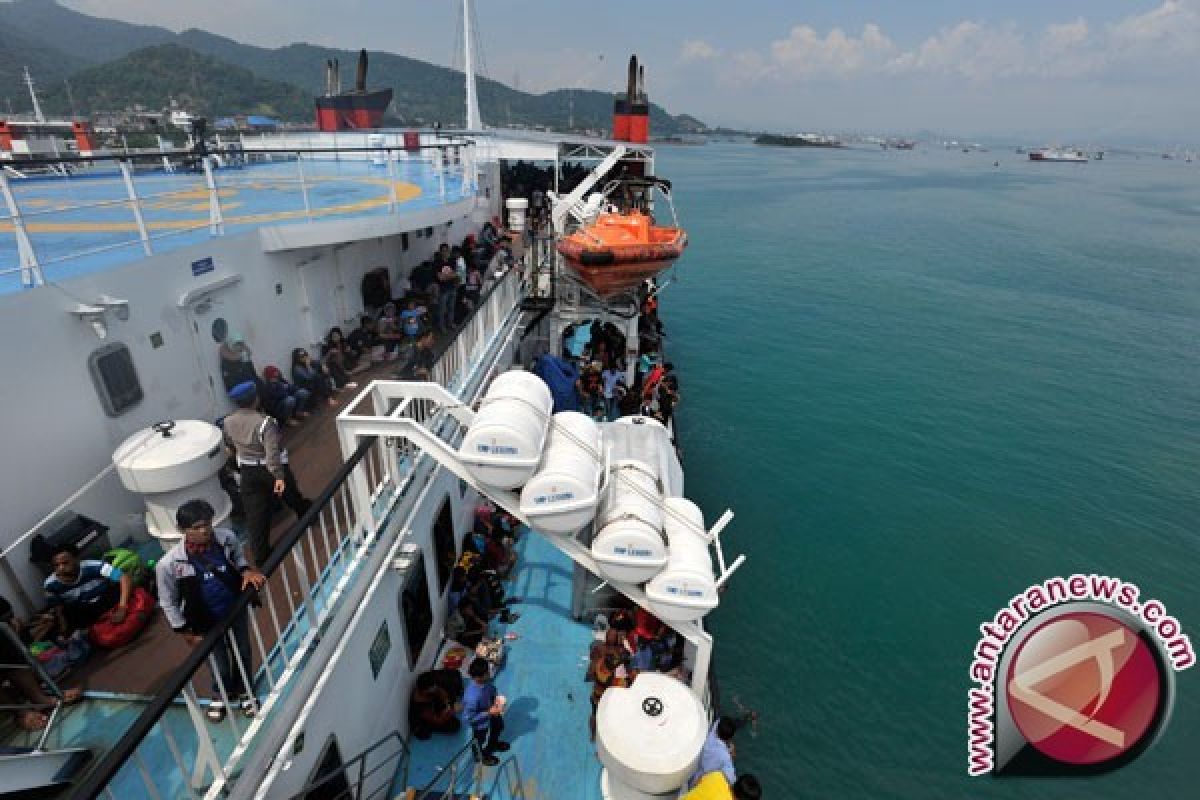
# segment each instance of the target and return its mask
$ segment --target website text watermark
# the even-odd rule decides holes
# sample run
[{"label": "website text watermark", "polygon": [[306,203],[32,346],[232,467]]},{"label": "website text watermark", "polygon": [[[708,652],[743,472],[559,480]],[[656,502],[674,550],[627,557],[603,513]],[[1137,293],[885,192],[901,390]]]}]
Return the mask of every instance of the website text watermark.
[{"label": "website text watermark", "polygon": [[1093,574],[1075,574],[1066,578],[1055,577],[1033,585],[1015,595],[991,620],[980,625],[981,636],[976,645],[970,667],[970,680],[977,685],[968,691],[968,774],[981,775],[992,771],[995,765],[995,730],[994,723],[996,680],[1000,660],[1013,636],[1030,618],[1047,609],[1069,603],[1098,602],[1121,609],[1139,620],[1158,641],[1164,654],[1175,671],[1182,671],[1194,665],[1195,655],[1189,637],[1183,633],[1180,622],[1168,613],[1164,605],[1156,599],[1141,600],[1140,587],[1117,578]]}]

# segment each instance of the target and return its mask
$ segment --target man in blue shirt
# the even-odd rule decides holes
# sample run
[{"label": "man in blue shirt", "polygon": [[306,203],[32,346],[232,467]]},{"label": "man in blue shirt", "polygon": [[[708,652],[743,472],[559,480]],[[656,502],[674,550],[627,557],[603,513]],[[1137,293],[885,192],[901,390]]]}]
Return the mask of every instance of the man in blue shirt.
[{"label": "man in blue shirt", "polygon": [[730,787],[736,783],[736,775],[733,763],[733,737],[737,729],[737,723],[731,718],[722,716],[710,732],[703,746],[697,768],[689,780],[689,788],[694,787],[706,774],[721,771]]},{"label": "man in blue shirt", "polygon": [[116,625],[124,621],[132,590],[132,578],[111,564],[94,560],[80,560],[77,549],[73,545],[66,544],[56,547],[50,560],[55,571],[44,581],[44,590],[58,624],[59,633],[65,636],[76,630],[89,627],[104,613],[115,606],[112,620]]},{"label": "man in blue shirt", "polygon": [[465,722],[472,728],[476,742],[481,746],[484,765],[493,766],[499,763],[499,759],[493,754],[497,751],[503,752],[510,749],[510,745],[500,740],[499,736],[504,727],[502,717],[504,704],[491,680],[489,663],[484,658],[476,658],[471,663],[468,670],[471,681],[466,688],[463,700],[463,713]]}]

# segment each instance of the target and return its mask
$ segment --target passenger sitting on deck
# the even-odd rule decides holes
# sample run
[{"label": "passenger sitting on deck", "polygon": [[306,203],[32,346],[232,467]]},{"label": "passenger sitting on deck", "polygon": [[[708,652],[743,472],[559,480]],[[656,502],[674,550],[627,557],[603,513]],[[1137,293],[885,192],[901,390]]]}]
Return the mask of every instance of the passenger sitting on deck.
[{"label": "passenger sitting on deck", "polygon": [[279,424],[294,427],[299,425],[298,419],[302,419],[308,416],[308,411],[311,406],[311,391],[298,387],[283,379],[282,373],[277,366],[269,365],[263,370],[263,383],[261,393],[263,410],[275,419]]},{"label": "passenger sitting on deck", "polygon": [[400,373],[401,377],[422,381],[430,380],[435,361],[434,344],[434,336],[432,331],[426,331],[418,340],[412,356],[408,363]]},{"label": "passenger sitting on deck", "polygon": [[385,304],[378,322],[378,337],[384,349],[384,359],[390,361],[396,360],[399,356],[404,337],[401,330],[401,322],[394,303],[390,302]]},{"label": "passenger sitting on deck", "polygon": [[44,589],[57,621],[57,632],[65,637],[74,631],[91,627],[108,609],[113,609],[112,621],[117,624],[124,621],[133,589],[132,578],[111,564],[95,560],[81,560],[74,545],[62,544],[53,550],[51,562],[55,571],[44,581]]},{"label": "passenger sitting on deck", "polygon": [[591,738],[595,739],[596,727],[596,711],[602,695],[608,688],[626,686],[628,678],[627,664],[628,657],[621,643],[621,633],[610,627],[605,633],[604,643],[597,642],[592,645],[589,655],[589,662],[586,679],[593,684],[591,695],[591,713],[589,724]]},{"label": "passenger sitting on deck", "polygon": [[295,348],[292,352],[292,361],[291,374],[297,385],[311,392],[315,403],[324,399],[329,406],[337,406],[337,401],[333,396],[337,390],[331,377],[318,362],[314,362],[312,358],[305,348]]},{"label": "passenger sitting on deck", "polygon": [[350,376],[361,372],[367,368],[366,364],[362,363],[362,353],[353,347],[345,338],[340,327],[334,326],[328,333],[322,346],[322,362],[340,385],[350,388],[356,388],[357,384],[351,385]]},{"label": "passenger sitting on deck", "polygon": [[460,697],[462,692],[462,682],[460,673],[456,670],[441,670],[426,672],[418,675],[410,699],[408,716],[411,734],[418,739],[426,740],[434,733],[456,733],[462,728],[458,715],[462,710],[462,704],[456,701],[459,699],[442,684],[443,676],[438,673],[449,673],[458,680]]},{"label": "passenger sitting on deck", "polygon": [[350,347],[357,351],[362,353],[365,359],[373,363],[381,362],[384,358],[385,352],[380,339],[378,329],[378,324],[374,317],[367,315],[362,315],[359,326],[348,335],[347,340]]},{"label": "passenger sitting on deck", "polygon": [[[24,731],[39,731],[49,723],[49,715],[44,711],[54,706],[55,698],[44,691],[34,671],[23,666],[27,663],[22,640],[23,624],[15,615],[8,600],[0,595],[0,626],[4,626],[6,630],[0,630],[0,703],[10,707],[17,706],[14,716],[17,726]],[[80,688],[63,689],[63,701],[68,705],[76,702],[83,696]],[[34,708],[20,708],[20,706],[37,706]]]},{"label": "passenger sitting on deck", "polygon": [[227,392],[234,386],[247,381],[257,381],[258,377],[251,358],[251,350],[246,344],[241,334],[229,332],[221,342],[218,349],[222,379]]}]

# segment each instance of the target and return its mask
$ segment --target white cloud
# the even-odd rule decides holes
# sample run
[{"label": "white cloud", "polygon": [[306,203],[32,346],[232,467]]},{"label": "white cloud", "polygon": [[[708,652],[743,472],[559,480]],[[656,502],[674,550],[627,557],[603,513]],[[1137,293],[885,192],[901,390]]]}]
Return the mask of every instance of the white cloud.
[{"label": "white cloud", "polygon": [[685,63],[711,60],[715,58],[719,55],[719,51],[713,46],[704,40],[698,39],[691,39],[684,41],[681,50],[680,59]]},{"label": "white cloud", "polygon": [[848,35],[839,28],[834,28],[823,37],[811,27],[804,25],[793,27],[788,37],[770,43],[768,63],[770,70],[782,77],[803,78],[822,76],[844,76],[879,67],[894,49],[894,45],[876,24],[867,24],[859,37]]},{"label": "white cloud", "polygon": [[1152,11],[1126,18],[1110,26],[1108,32],[1110,43],[1115,50],[1124,55],[1153,55],[1165,57],[1193,54],[1200,51],[1200,14],[1191,1],[1167,0]]},{"label": "white cloud", "polygon": [[[908,49],[901,48],[876,24],[866,24],[858,37],[835,27],[824,34],[807,25],[795,25],[785,38],[772,41],[761,49],[740,51],[729,55],[729,68],[722,73],[720,82],[738,84],[766,80],[788,83],[866,75],[938,75],[973,82],[1023,78],[1071,79],[1095,75],[1111,70],[1163,69],[1168,59],[1200,54],[1200,11],[1196,7],[1197,0],[1165,0],[1159,7],[1095,29],[1083,18],[1048,25],[1040,31],[1023,31],[1014,23],[992,25],[966,20],[947,26]],[[683,47],[683,61],[713,60],[723,54],[703,40],[688,40]]]},{"label": "white cloud", "polygon": [[902,53],[888,64],[889,71],[900,73],[914,72],[940,74],[976,80],[1013,76],[1021,73],[1027,61],[1026,46],[1021,35],[1010,25],[999,28],[990,28],[975,22],[965,21],[952,27],[943,29],[920,44],[916,49]]}]

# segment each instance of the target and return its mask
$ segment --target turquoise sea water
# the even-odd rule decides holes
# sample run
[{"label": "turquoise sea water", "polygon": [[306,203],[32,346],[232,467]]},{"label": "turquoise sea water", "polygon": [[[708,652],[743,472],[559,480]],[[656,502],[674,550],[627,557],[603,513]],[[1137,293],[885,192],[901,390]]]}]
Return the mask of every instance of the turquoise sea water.
[{"label": "turquoise sea water", "polygon": [[968,669],[979,628],[1015,593],[1050,576],[1095,572],[1131,580],[1161,600],[1200,646],[1200,354],[1200,165],[1132,157],[1080,165],[1033,164],[1012,153],[782,150],[730,144],[659,149],[659,172],[673,179],[692,244],[664,301],[671,356],[682,372],[681,432],[690,493],[713,519],[727,505],[736,510],[727,548],[750,556],[712,619],[723,693],[762,711],[759,736],[739,735],[738,768],[759,774],[773,798],[1168,798],[1200,796],[1200,668],[1178,674],[1174,715],[1162,739],[1131,766],[1087,781],[967,778],[965,718]]}]

